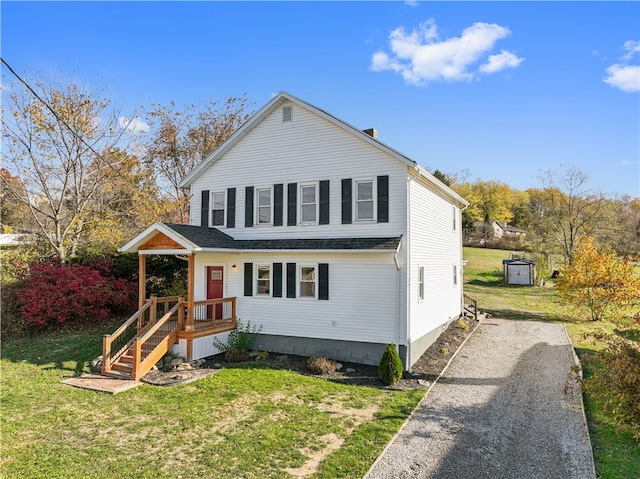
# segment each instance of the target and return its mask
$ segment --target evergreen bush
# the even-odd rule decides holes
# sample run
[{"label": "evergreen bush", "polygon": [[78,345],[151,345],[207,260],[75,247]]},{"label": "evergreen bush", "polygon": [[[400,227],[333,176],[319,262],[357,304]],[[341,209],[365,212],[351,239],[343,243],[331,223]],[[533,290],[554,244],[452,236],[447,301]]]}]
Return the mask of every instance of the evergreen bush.
[{"label": "evergreen bush", "polygon": [[403,372],[403,366],[401,360],[394,344],[387,344],[384,351],[378,367],[379,378],[386,384],[389,385],[397,383],[401,379]]}]

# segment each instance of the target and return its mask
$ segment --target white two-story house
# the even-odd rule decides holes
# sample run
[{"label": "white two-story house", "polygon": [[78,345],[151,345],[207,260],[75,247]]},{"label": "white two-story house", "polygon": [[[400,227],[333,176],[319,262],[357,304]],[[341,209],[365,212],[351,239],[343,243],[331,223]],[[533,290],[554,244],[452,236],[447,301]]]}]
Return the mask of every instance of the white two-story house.
[{"label": "white two-story house", "polygon": [[[120,249],[124,252],[138,252],[141,267],[140,306],[167,323],[152,333],[146,332],[156,320],[138,318],[137,336],[158,337],[158,331],[174,331],[165,344],[191,360],[217,353],[211,338],[234,327],[236,318],[262,328],[254,347],[280,353],[321,356],[365,364],[378,364],[385,344],[396,343],[407,371],[453,319],[460,317],[463,305],[461,209],[467,206],[466,201],[409,158],[377,140],[375,130],[361,130],[284,91],[273,98],[185,178],[182,184],[191,194],[190,225],[155,223]],[[187,298],[147,300],[144,283],[146,254],[176,254],[189,261],[189,281]],[[130,346],[124,354],[144,358],[151,347],[140,346],[138,354]],[[125,345],[105,352],[115,365]]]}]

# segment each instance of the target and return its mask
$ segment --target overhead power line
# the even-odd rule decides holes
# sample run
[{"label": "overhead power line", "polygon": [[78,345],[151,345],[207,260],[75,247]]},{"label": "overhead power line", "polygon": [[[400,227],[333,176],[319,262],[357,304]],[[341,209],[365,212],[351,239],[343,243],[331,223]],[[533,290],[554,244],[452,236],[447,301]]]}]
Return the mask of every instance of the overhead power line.
[{"label": "overhead power line", "polygon": [[49,103],[42,98],[8,63],[4,58],[0,57],[0,60],[7,68],[33,95],[37,99],[46,107],[57,120],[61,123],[83,144],[104,163],[123,179],[135,186],[131,179],[126,177],[98,152],[61,117]]}]

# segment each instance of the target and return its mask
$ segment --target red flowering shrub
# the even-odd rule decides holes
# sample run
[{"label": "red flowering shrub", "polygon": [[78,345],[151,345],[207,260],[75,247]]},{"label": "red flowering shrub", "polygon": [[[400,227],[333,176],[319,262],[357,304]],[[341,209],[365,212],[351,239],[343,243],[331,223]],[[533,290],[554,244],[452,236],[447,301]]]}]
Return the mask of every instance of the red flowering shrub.
[{"label": "red flowering shrub", "polygon": [[133,299],[134,287],[124,279],[117,279],[110,274],[108,267],[102,265],[99,269],[81,264],[61,265],[54,263],[41,263],[32,265],[29,275],[18,292],[18,299],[21,305],[18,311],[31,326],[42,327],[58,323],[87,320],[100,320],[105,318],[112,312],[124,311],[135,306]]}]

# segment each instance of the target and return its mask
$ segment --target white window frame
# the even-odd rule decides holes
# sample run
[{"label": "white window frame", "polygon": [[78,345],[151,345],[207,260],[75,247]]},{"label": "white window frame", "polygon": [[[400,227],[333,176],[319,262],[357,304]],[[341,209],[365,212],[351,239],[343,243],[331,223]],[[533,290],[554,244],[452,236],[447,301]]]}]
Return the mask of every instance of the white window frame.
[{"label": "white window frame", "polygon": [[[298,274],[297,281],[297,297],[303,299],[308,299],[310,300],[318,298],[318,264],[299,264],[297,274]],[[313,268],[314,272],[314,278],[313,282],[314,286],[314,296],[302,296],[302,283],[312,283],[311,281],[307,281],[303,280],[303,268]]]},{"label": "white window frame", "polygon": [[[303,183],[299,185],[298,198],[298,216],[300,225],[317,225],[319,222],[319,182],[309,182],[307,183]],[[303,206],[315,204],[315,221],[303,221]],[[302,192],[303,188],[307,188],[312,186],[315,190],[315,199],[314,203],[303,203],[303,196]]]},{"label": "white window frame", "polygon": [[291,122],[293,119],[293,107],[291,106],[283,106],[282,109],[282,121],[283,123],[287,122]]},{"label": "white window frame", "polygon": [[[255,275],[254,292],[254,296],[259,297],[272,297],[273,293],[273,268],[271,263],[260,263],[255,265]],[[260,293],[260,282],[265,280],[260,279],[259,272],[261,268],[267,268],[269,273],[268,282],[269,293]]]},{"label": "white window frame", "polygon": [[[210,202],[211,206],[210,211],[210,220],[209,225],[213,227],[223,227],[226,225],[227,211],[227,204],[226,192],[214,191],[216,192],[211,192]],[[222,195],[223,201],[223,216],[221,225],[215,225],[214,220],[214,209],[215,203],[214,199],[215,195]]]},{"label": "white window frame", "polygon": [[424,270],[424,266],[419,266],[418,269],[418,302],[422,302],[424,300],[425,284]]},{"label": "white window frame", "polygon": [[458,283],[458,279],[457,264],[453,264],[453,286],[456,287],[457,287]]},{"label": "white window frame", "polygon": [[[257,226],[268,225],[272,225],[273,223],[274,206],[273,203],[273,189],[272,185],[267,187],[256,187],[255,202],[255,223]],[[269,191],[269,218],[268,222],[260,222],[260,191]],[[266,206],[262,206],[262,208],[266,208]]]},{"label": "white window frame", "polygon": [[[353,195],[353,199],[354,217],[356,222],[372,222],[376,221],[377,201],[377,181],[373,178],[367,178],[363,179],[359,179],[354,181]],[[361,183],[372,183],[372,200],[358,200],[358,185]],[[358,204],[359,202],[363,202],[366,201],[371,201],[373,206],[372,207],[372,218],[359,218],[358,213],[359,213]]]}]

